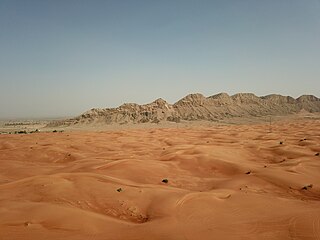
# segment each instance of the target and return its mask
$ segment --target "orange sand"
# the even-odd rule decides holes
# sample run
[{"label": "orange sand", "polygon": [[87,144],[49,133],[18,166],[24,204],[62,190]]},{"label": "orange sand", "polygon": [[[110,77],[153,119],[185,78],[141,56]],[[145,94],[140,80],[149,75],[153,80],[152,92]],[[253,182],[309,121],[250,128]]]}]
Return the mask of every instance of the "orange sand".
[{"label": "orange sand", "polygon": [[[120,239],[128,240],[139,239],[179,240],[232,239],[320,239],[320,156],[314,156],[320,149],[320,121],[311,120],[307,121],[280,122],[273,125],[271,134],[267,125],[248,125],[218,126],[207,128],[157,129],[99,132],[38,133],[25,135],[0,135],[0,240],[25,239],[69,239],[103,240]],[[162,179],[168,179],[168,183],[163,183]]]}]

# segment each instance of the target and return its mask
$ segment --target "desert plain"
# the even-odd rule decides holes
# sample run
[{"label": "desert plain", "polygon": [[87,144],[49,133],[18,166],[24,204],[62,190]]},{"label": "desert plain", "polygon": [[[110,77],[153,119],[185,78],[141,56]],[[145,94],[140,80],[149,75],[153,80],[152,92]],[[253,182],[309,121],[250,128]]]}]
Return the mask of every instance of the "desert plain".
[{"label": "desert plain", "polygon": [[194,126],[136,129],[68,131],[60,132],[38,132],[30,134],[0,134],[0,240],[25,239],[35,240],[40,239],[132,240],[143,239],[166,240],[247,239],[320,239],[320,119],[300,119],[271,123],[237,124],[218,124],[210,126]]}]

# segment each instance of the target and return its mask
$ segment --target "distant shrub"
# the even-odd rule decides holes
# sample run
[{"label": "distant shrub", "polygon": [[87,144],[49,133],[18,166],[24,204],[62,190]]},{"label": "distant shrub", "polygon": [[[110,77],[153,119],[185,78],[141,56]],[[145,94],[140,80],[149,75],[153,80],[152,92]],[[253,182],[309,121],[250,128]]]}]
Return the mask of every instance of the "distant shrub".
[{"label": "distant shrub", "polygon": [[15,134],[26,134],[28,133],[24,130],[22,131],[15,131]]},{"label": "distant shrub", "polygon": [[168,183],[168,179],[163,179],[162,182],[164,183]]},{"label": "distant shrub", "polygon": [[40,132],[37,128],[35,131],[31,131],[30,133],[36,133]]},{"label": "distant shrub", "polygon": [[303,185],[302,190],[308,190],[308,189],[313,187],[313,184],[309,184],[309,185],[304,186]]}]

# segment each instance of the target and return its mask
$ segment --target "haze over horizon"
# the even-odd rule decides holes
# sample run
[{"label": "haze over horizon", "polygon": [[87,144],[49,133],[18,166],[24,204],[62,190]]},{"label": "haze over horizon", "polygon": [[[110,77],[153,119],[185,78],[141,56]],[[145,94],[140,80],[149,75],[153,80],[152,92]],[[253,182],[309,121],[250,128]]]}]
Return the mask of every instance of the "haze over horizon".
[{"label": "haze over horizon", "polygon": [[77,115],[93,107],[115,107],[125,102],[147,103],[161,97],[172,104],[189,93],[201,93],[207,96],[226,91],[230,95],[240,92],[251,92],[261,96],[273,93],[297,97],[303,94],[311,94],[320,97],[320,0],[301,1],[297,0],[263,1],[246,0],[242,1],[113,1],[31,1],[2,0],[0,4],[0,82],[1,86],[0,105],[0,118],[17,118],[70,116]]}]

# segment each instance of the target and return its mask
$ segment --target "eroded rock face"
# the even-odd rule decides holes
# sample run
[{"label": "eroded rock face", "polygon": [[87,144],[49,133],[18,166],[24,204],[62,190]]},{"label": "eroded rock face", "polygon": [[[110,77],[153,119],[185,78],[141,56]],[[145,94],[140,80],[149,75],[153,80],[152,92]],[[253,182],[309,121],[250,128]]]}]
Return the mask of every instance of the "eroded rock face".
[{"label": "eroded rock face", "polygon": [[172,105],[160,98],[148,104],[140,105],[133,103],[126,103],[116,108],[108,108],[102,109],[94,108],[84,113],[77,117],[63,121],[51,123],[51,126],[81,124],[86,124],[97,123],[108,124],[145,123],[149,122],[154,123],[158,123],[164,121],[180,122],[180,120],[194,121],[195,120],[204,120],[213,121],[226,118],[237,117],[255,117],[271,115],[284,115],[296,113],[301,111],[314,112],[320,112],[320,99],[312,95],[303,95],[296,99],[289,96],[284,96],[275,94],[259,97],[251,93],[240,93],[230,96],[226,93],[221,93],[207,97],[199,93],[194,94],[189,94]]},{"label": "eroded rock face", "polygon": [[298,98],[297,99],[298,102],[319,102],[320,100],[320,99],[312,95],[303,95]]},{"label": "eroded rock face", "polygon": [[231,97],[234,102],[238,104],[260,104],[263,100],[255,95],[251,93],[239,93],[232,96]]},{"label": "eroded rock face", "polygon": [[220,94],[213,95],[207,98],[209,102],[211,105],[220,106],[230,105],[233,104],[233,99],[226,93],[218,93]]},{"label": "eroded rock face", "polygon": [[206,97],[199,93],[195,93],[197,94],[190,94],[180,100],[173,105],[176,107],[184,107],[201,106],[206,105],[208,101]]},{"label": "eroded rock face", "polygon": [[260,97],[268,103],[273,104],[294,104],[298,101],[297,100],[289,96],[284,96],[276,94],[271,94],[263,97]]}]

